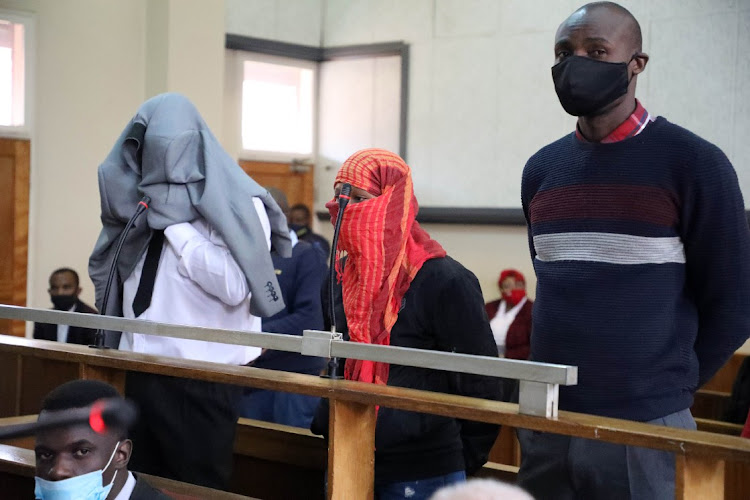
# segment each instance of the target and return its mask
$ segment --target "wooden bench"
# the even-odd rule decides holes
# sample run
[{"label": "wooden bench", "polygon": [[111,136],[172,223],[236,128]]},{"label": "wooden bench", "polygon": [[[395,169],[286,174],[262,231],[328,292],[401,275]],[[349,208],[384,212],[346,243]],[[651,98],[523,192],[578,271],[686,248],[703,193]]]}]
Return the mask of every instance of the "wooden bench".
[{"label": "wooden bench", "polygon": [[[238,421],[234,450],[234,471],[229,490],[238,494],[262,498],[266,500],[285,499],[315,500],[324,498],[324,482],[328,450],[323,438],[299,428],[242,418]],[[518,466],[499,463],[487,463],[478,476],[514,482],[518,471]],[[20,438],[0,443],[7,450],[14,448],[24,449],[30,453],[30,462],[21,460],[21,464],[33,463],[33,438]],[[36,421],[36,415],[0,419],[0,426]],[[15,456],[25,460],[25,455],[16,452]],[[155,478],[163,484],[168,480],[161,478]],[[174,492],[179,490],[169,489]]]},{"label": "wooden bench", "polygon": [[331,401],[329,427],[331,431],[327,460],[329,499],[372,498],[375,413],[376,405],[586,438],[665,450],[675,453],[677,465],[677,499],[724,499],[725,471],[733,468],[728,462],[736,461],[744,467],[750,462],[750,441],[728,435],[667,428],[640,423],[561,411],[556,420],[519,414],[518,405],[452,395],[338,380],[328,380],[312,376],[138,354],[119,351],[97,351],[80,346],[0,336],[0,370],[9,367],[16,376],[11,381],[0,379],[7,398],[2,404],[18,411],[25,397],[23,387],[31,383],[17,374],[29,373],[25,367],[42,359],[41,372],[32,372],[34,385],[47,371],[47,363],[73,365],[64,369],[77,372],[77,377],[104,380],[123,390],[126,370],[151,373],[326,397]]},{"label": "wooden bench", "polygon": [[[2,498],[12,499],[32,498],[34,489],[35,459],[33,450],[0,444],[0,492],[2,492]],[[244,496],[180,482],[144,474],[139,474],[151,485],[176,500],[246,500],[252,497]]]},{"label": "wooden bench", "polygon": [[716,420],[723,420],[729,406],[732,389],[740,367],[748,354],[740,353],[735,353],[728,361],[700,390],[696,392],[693,405],[691,411],[695,417]]}]

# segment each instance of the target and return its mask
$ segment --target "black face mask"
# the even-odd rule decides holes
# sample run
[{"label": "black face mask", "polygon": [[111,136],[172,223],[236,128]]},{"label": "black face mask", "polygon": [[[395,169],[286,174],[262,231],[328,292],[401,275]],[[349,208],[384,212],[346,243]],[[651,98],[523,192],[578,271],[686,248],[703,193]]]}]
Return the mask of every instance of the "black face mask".
[{"label": "black face mask", "polygon": [[586,116],[594,114],[627,93],[629,83],[628,74],[628,66],[637,53],[628,62],[617,63],[607,62],[580,56],[570,56],[552,67],[552,75],[556,92],[561,103],[566,112],[575,116]]},{"label": "black face mask", "polygon": [[51,300],[56,310],[67,311],[71,309],[77,300],[77,295],[51,295]]}]

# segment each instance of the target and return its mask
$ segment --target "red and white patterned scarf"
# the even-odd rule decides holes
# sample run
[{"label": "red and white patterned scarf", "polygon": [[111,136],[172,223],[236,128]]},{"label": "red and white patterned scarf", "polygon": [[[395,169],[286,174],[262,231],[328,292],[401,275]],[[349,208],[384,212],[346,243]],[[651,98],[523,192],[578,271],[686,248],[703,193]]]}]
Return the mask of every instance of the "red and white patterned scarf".
[{"label": "red and white patterned scarf", "polygon": [[[416,274],[427,260],[446,256],[445,250],[424,231],[415,220],[419,206],[414,195],[410,169],[398,155],[381,149],[366,149],[353,154],[344,164],[336,176],[335,183],[348,183],[377,197],[347,207],[342,220],[337,258],[342,251],[349,255],[342,275],[337,263],[343,294],[343,303],[351,341],[382,345],[390,345],[390,332],[397,319],[402,300]],[[345,366],[345,379],[381,384],[387,384],[389,367],[388,363],[348,359]],[[333,200],[326,205],[334,222],[338,213],[338,204]]]}]

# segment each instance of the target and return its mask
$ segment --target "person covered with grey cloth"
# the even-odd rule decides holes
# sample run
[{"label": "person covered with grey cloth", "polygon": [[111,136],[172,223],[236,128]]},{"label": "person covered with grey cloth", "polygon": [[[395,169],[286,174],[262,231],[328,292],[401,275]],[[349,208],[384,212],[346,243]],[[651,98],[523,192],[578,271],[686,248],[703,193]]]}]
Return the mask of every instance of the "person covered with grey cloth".
[{"label": "person covered with grey cloth", "polygon": [[103,227],[89,261],[89,274],[94,284],[97,309],[102,310],[102,302],[117,240],[144,194],[152,198],[144,218],[136,221],[125,242],[117,263],[117,279],[112,285],[106,315],[122,315],[120,296],[121,283],[132,273],[138,261],[145,253],[154,230],[162,230],[171,225],[203,218],[221,235],[246,277],[252,294],[250,302],[251,313],[263,317],[271,316],[285,308],[278,287],[270,252],[262,250],[266,245],[259,217],[253,207],[253,197],[261,200],[270,221],[273,247],[283,257],[290,257],[292,248],[285,217],[271,195],[244,172],[223,148],[211,132],[194,106],[186,97],[175,93],[165,93],[147,100],[125,128],[111,151],[97,171],[101,200],[101,219]]},{"label": "person covered with grey cloth", "polygon": [[[270,254],[271,240],[281,255],[291,255],[289,234],[283,213],[268,192],[247,176],[222,148],[190,101],[177,94],[162,94],[144,102],[99,169],[103,229],[88,265],[96,290],[97,305],[108,314],[166,323],[243,331],[261,331],[260,317],[273,315],[284,307]],[[234,434],[239,412],[241,388],[222,384],[141,373],[128,372],[125,394],[139,405],[142,417],[130,436],[138,446],[131,459],[131,467],[137,471],[215,488],[227,488],[231,470]],[[123,332],[120,338],[108,334],[107,344],[139,353],[244,366],[260,354],[260,348],[148,335],[136,332]],[[143,195],[150,197],[149,208],[126,236],[119,259],[114,263],[115,247]],[[116,265],[116,280],[111,287],[106,308],[102,303],[111,266]]]}]

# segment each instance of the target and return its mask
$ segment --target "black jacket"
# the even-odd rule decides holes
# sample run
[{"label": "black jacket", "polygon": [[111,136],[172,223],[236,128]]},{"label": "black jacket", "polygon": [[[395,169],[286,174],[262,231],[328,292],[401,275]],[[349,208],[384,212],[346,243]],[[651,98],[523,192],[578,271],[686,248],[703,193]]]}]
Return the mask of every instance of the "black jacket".
[{"label": "black jacket", "polygon": [[[390,344],[397,346],[473,354],[497,357],[498,353],[484,307],[484,302],[478,281],[473,274],[451,257],[428,260],[416,275],[402,301],[402,308],[391,331]],[[469,474],[476,472],[486,461],[499,432],[499,426],[394,409],[381,406],[378,411],[375,440],[375,482],[379,484],[422,479],[464,470]],[[494,378],[395,365],[391,365],[387,385],[499,400],[501,395],[500,380]],[[314,433],[328,435],[328,401],[324,399],[310,428]],[[341,287],[339,283],[335,287],[336,317],[337,330],[348,338],[341,296]],[[324,308],[328,304],[327,289],[324,285],[323,294]],[[339,367],[343,370],[344,359]]]},{"label": "black jacket", "polygon": [[134,473],[136,480],[136,484],[134,489],[130,496],[129,500],[170,500],[170,497],[155,488],[146,482],[145,480]]},{"label": "black jacket", "polygon": [[[68,332],[66,343],[71,343],[85,345],[93,344],[96,330],[73,326],[70,326]],[[35,323],[33,337],[36,339],[57,341],[57,324]],[[73,312],[87,313],[92,314],[98,314],[97,311],[80,300],[77,301]]]}]

